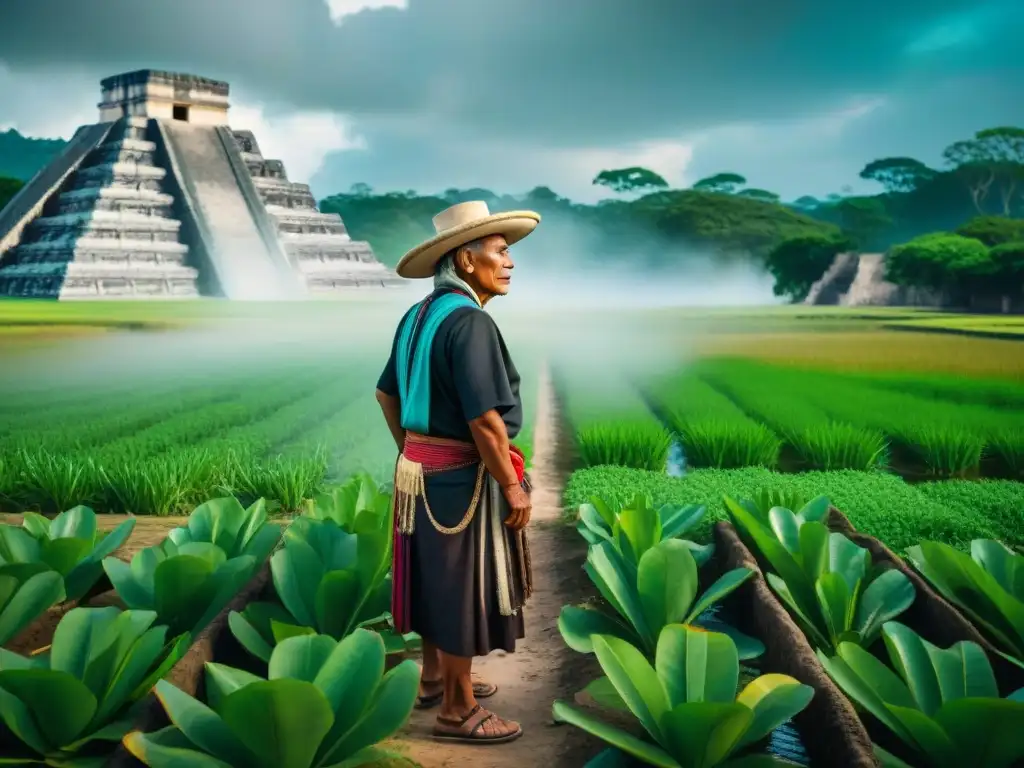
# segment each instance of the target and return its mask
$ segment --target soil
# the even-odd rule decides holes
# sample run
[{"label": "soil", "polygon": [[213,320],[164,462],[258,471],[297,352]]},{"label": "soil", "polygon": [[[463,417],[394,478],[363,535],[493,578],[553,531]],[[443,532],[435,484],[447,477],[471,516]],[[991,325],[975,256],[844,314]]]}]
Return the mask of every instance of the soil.
[{"label": "soil", "polygon": [[573,700],[576,693],[601,673],[593,657],[576,653],[565,646],[557,627],[558,614],[565,604],[578,602],[592,592],[582,568],[586,546],[577,533],[563,522],[561,500],[568,467],[559,448],[561,425],[549,376],[546,371],[541,374],[535,417],[533,467],[531,472],[533,509],[529,533],[536,589],[525,612],[527,634],[514,655],[497,652],[473,665],[482,677],[500,687],[498,694],[482,703],[505,718],[520,722],[525,735],[507,744],[487,746],[433,742],[430,733],[438,710],[415,711],[402,736],[385,746],[426,768],[518,768],[540,764],[548,768],[579,768],[604,748],[603,744],[571,726],[553,724],[550,707],[555,699]]}]

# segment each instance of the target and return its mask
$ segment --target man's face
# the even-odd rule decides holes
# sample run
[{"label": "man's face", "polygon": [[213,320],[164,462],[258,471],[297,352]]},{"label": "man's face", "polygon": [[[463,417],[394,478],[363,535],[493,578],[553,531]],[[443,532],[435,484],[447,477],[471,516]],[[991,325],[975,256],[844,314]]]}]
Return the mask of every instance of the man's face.
[{"label": "man's face", "polygon": [[499,234],[483,238],[476,249],[467,249],[462,252],[465,276],[481,298],[508,294],[510,289],[511,275],[514,266],[505,237]]}]

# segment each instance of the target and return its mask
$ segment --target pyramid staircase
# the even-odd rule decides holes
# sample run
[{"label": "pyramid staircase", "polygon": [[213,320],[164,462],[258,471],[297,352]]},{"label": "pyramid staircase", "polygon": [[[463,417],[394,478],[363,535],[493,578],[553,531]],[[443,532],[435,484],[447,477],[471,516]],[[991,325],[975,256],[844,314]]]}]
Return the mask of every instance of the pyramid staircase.
[{"label": "pyramid staircase", "polygon": [[179,238],[180,223],[173,215],[174,198],[165,191],[166,170],[154,164],[155,143],[146,140],[148,119],[129,116],[112,124],[102,144],[90,151],[57,192],[47,200],[40,214],[25,227],[18,245],[6,252],[0,262],[0,295],[66,299],[132,297],[143,298],[186,298],[199,296],[197,270],[188,265],[189,248]]}]

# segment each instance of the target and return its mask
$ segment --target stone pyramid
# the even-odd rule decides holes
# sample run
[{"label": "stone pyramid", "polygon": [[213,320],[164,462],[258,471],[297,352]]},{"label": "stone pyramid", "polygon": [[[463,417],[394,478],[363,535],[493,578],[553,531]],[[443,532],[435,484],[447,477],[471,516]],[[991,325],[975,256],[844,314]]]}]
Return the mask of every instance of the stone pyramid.
[{"label": "stone pyramid", "polygon": [[264,159],[252,133],[227,127],[229,84],[194,76],[144,70],[104,79],[99,123],[80,128],[58,157],[32,179],[0,213],[0,296],[75,299],[221,297],[236,299],[297,299],[316,294],[342,294],[351,289],[387,288],[401,281],[375,258],[369,243],[351,240],[339,215],[319,212],[308,185],[290,182],[281,161]]}]

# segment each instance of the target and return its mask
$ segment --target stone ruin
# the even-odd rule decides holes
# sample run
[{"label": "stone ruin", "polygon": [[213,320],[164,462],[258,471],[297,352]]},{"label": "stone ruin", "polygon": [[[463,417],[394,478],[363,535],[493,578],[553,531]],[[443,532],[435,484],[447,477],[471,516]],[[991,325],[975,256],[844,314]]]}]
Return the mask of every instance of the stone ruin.
[{"label": "stone ruin", "polygon": [[812,286],[803,303],[809,305],[871,306],[926,306],[937,307],[942,305],[941,298],[927,291],[897,285],[886,280],[884,254],[869,254],[843,253],[837,255],[828,269]]},{"label": "stone ruin", "polygon": [[338,214],[320,212],[308,186],[290,181],[281,162],[264,158],[252,133],[228,128],[228,83],[193,76],[144,70],[103,79],[99,123],[80,127],[60,155],[28,182],[0,213],[0,296],[75,299],[223,297],[234,299],[289,299],[398,285],[400,279],[376,259],[369,243],[352,240]]}]

